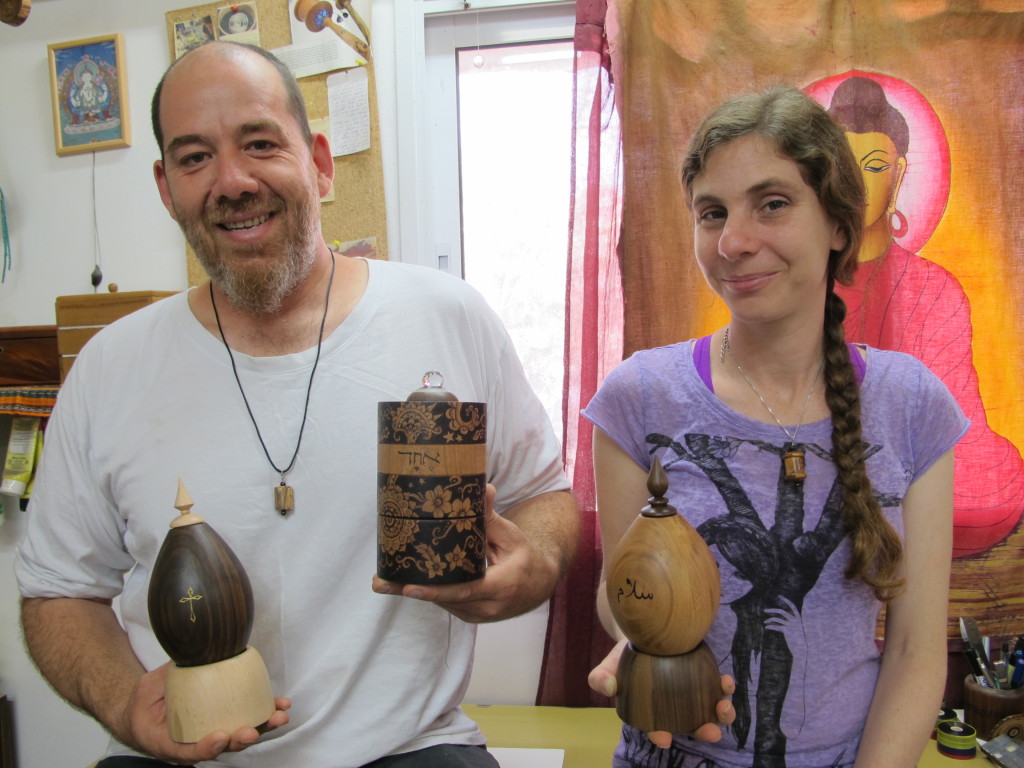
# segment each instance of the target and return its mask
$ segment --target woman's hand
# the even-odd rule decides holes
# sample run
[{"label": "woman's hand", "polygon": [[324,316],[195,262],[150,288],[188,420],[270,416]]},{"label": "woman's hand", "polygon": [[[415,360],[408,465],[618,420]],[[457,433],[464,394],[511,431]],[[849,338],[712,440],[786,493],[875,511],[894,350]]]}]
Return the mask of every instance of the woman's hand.
[{"label": "woman's hand", "polygon": [[[729,697],[735,692],[735,684],[733,678],[727,674],[721,677],[723,697],[716,705],[717,723],[705,723],[689,735],[698,740],[708,742],[716,742],[722,738],[722,726],[729,726],[735,719],[735,711]],[[604,659],[589,674],[588,683],[592,690],[610,697],[616,696],[617,688],[617,671],[621,654],[627,641],[623,639],[618,642]],[[672,744],[672,734],[664,731],[656,731],[647,733],[649,740],[658,747],[667,748]]]}]

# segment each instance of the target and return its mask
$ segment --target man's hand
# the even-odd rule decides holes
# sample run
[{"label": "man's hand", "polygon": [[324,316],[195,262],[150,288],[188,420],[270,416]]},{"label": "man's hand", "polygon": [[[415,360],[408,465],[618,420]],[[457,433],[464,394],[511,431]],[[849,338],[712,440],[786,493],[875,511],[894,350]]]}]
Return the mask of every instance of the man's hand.
[{"label": "man's hand", "polygon": [[[383,580],[374,575],[371,588],[379,594],[398,595],[436,603],[460,619],[472,623],[492,622],[517,616],[533,609],[549,597],[575,549],[578,532],[575,504],[570,495],[562,492],[544,494],[517,505],[504,516],[496,514],[493,507],[495,488],[488,484],[485,502],[487,549],[487,567],[483,578],[462,584],[442,585],[403,585]],[[537,538],[544,538],[550,550],[561,536],[569,541],[563,546],[570,553],[545,551],[538,545]],[[517,522],[538,530],[534,539]],[[551,531],[557,532],[549,537],[541,535]]]},{"label": "man's hand", "polygon": [[[613,697],[617,691],[617,671],[621,654],[627,642],[624,638],[618,642],[604,659],[589,673],[588,682],[591,689],[606,696]],[[730,725],[735,719],[735,711],[729,698],[722,698],[716,706],[717,723],[705,723],[690,735],[697,739],[706,742],[718,742],[722,737],[721,725]],[[668,748],[672,742],[672,733],[657,731],[646,734],[651,742],[662,748]],[[731,696],[735,691],[735,682],[730,675],[722,675],[722,697]]]},{"label": "man's hand", "polygon": [[168,731],[164,693],[169,663],[139,677],[131,699],[126,704],[123,716],[129,732],[133,737],[127,745],[164,761],[189,765],[206,760],[212,760],[222,753],[242,751],[257,741],[260,735],[283,725],[290,721],[287,712],[292,703],[286,698],[275,697],[276,710],[265,723],[255,727],[243,727],[231,734],[221,731],[212,732],[194,744],[183,744],[172,741]]}]

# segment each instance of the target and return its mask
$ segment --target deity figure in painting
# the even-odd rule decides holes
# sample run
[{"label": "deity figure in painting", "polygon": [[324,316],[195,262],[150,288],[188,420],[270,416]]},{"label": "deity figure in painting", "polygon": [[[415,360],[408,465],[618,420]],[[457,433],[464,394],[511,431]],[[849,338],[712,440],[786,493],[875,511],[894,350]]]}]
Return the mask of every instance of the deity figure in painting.
[{"label": "deity figure in painting", "polygon": [[[931,235],[944,212],[949,189],[949,150],[940,122],[923,97],[903,81],[872,73],[853,72],[812,85],[807,91],[824,104],[844,130],[862,170],[868,200],[864,234],[854,285],[835,287],[849,308],[845,327],[848,340],[913,354],[944,381],[973,425],[955,449],[954,514],[954,556],[962,557],[986,551],[1007,537],[1017,525],[1024,510],[1024,463],[1016,446],[988,425],[972,354],[973,333],[969,298],[956,277],[941,265],[915,253]],[[908,182],[914,173],[928,175],[927,194],[907,195]],[[905,115],[893,105],[897,95],[919,113]],[[829,100],[825,85],[835,86]],[[920,143],[917,152],[910,150],[915,140]],[[923,135],[912,136],[911,125]]]}]

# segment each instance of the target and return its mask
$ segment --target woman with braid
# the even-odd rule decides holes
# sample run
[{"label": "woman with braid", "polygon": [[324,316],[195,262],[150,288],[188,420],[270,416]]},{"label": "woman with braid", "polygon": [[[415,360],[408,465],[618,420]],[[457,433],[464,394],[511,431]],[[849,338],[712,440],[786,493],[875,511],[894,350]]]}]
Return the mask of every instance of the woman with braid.
[{"label": "woman with braid", "polygon": [[[943,690],[946,660],[946,612],[951,545],[953,447],[970,425],[946,388],[925,366],[906,354],[848,344],[843,337],[845,307],[834,286],[852,282],[863,227],[865,196],[861,174],[842,130],[818,104],[794,88],[782,87],[725,102],[703,121],[684,158],[683,182],[693,217],[695,254],[707,283],[729,308],[730,323],[707,337],[636,353],[612,371],[584,413],[595,426],[595,469],[604,551],[608,556],[648,498],[647,473],[656,455],[669,474],[669,501],[712,543],[723,581],[723,602],[706,640],[736,687],[730,703],[719,703],[719,723],[705,725],[695,734],[644,734],[625,724],[613,766],[738,767],[915,766],[931,732]],[[590,676],[590,685],[610,696],[623,635],[614,623],[602,584],[598,608],[606,628],[621,643]],[[883,654],[874,639],[881,606],[887,606]]]}]

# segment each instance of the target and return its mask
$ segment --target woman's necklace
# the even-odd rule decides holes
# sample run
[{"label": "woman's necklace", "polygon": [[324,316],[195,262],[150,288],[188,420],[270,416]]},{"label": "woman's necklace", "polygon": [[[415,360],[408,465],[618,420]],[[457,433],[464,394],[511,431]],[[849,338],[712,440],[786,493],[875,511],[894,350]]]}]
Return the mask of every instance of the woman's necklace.
[{"label": "woman's necklace", "polygon": [[720,352],[720,361],[724,361],[724,355],[728,355],[743,378],[775,421],[789,439],[784,448],[783,458],[785,471],[784,479],[790,483],[802,483],[806,477],[805,452],[795,443],[811,396],[815,388],[817,379],[823,369],[824,357],[820,361],[818,369],[806,396],[798,418],[798,422],[792,434],[783,424],[752,381],[743,370],[733,355],[729,341],[729,326],[725,330]]},{"label": "woman's necklace", "polygon": [[335,267],[335,257],[332,251],[331,271],[328,282],[320,326],[315,359],[311,370],[306,394],[302,419],[295,448],[289,464],[283,470],[277,466],[271,457],[242,386],[233,354],[226,340],[215,302],[212,281],[210,285],[210,298],[221,339],[228,353],[233,373],[247,411],[263,450],[272,468],[280,474],[281,482],[274,490],[275,506],[282,516],[286,516],[288,512],[294,510],[294,489],[285,480],[286,475],[294,466],[300,447],[307,418],[312,385],[320,356]]}]

